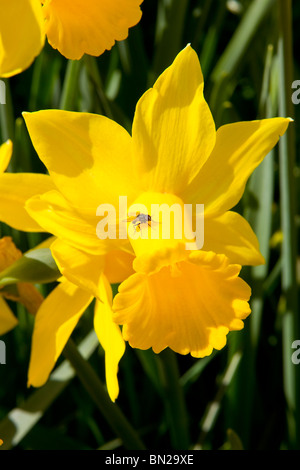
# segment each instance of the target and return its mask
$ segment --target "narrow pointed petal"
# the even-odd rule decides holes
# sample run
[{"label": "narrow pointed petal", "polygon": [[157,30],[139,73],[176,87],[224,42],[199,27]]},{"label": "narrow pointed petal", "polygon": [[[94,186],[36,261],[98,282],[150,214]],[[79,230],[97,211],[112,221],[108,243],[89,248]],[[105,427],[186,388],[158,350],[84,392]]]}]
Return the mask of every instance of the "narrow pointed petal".
[{"label": "narrow pointed petal", "polygon": [[100,297],[99,287],[101,276],[104,269],[105,255],[100,255],[96,256],[85,252],[74,247],[60,240],[56,240],[51,246],[51,251],[58,267],[63,276],[73,283],[96,297]]},{"label": "narrow pointed petal", "polygon": [[144,190],[164,192],[168,192],[179,195],[186,185],[191,182],[209,156],[215,144],[215,125],[208,106],[203,95],[203,77],[198,58],[196,52],[188,45],[184,50],[180,52],[172,64],[158,79],[152,88],[145,93],[137,104],[132,133],[133,137],[135,162],[137,170],[141,177]]},{"label": "narrow pointed petal", "polygon": [[55,288],[45,300],[36,315],[32,343],[30,362],[28,376],[28,386],[32,385],[36,387],[42,386],[47,380],[56,362],[79,320],[81,316],[94,298],[89,294],[68,281],[65,280]]},{"label": "narrow pointed petal", "polygon": [[51,246],[51,251],[61,273],[71,282],[93,294],[96,298],[100,298],[100,282],[103,271],[110,283],[120,283],[134,272],[132,265],[134,257],[132,254],[118,250],[113,250],[98,256],[94,255],[88,254],[60,240],[56,240]]},{"label": "narrow pointed petal", "polygon": [[188,261],[178,262],[176,272],[167,267],[152,275],[147,275],[136,273],[119,286],[119,292],[115,297],[113,302],[114,320],[119,324],[123,325],[123,337],[133,347],[144,349],[152,348],[157,353],[168,347],[181,354],[190,354],[195,357],[203,357],[211,354],[213,348],[222,349],[226,343],[226,336],[230,330],[238,330],[243,328],[243,320],[249,315],[250,311],[248,300],[250,296],[250,288],[238,275],[241,267],[237,265],[231,265],[225,256],[199,251],[191,254]]},{"label": "narrow pointed petal", "polygon": [[2,2],[0,20],[0,77],[9,77],[19,73],[29,67],[35,58],[40,52],[43,47],[45,39],[44,26],[44,21],[42,13],[41,2],[38,0],[11,0]]},{"label": "narrow pointed petal", "polygon": [[53,189],[54,185],[49,175],[25,173],[5,173],[0,175],[0,190],[1,194],[0,203],[0,220],[5,223],[18,230],[29,232],[43,232],[44,230],[28,213],[25,207],[26,201],[30,198],[38,194],[42,194]]},{"label": "narrow pointed petal", "polygon": [[205,251],[212,251],[218,254],[224,254],[229,258],[231,263],[243,265],[254,265],[264,264],[264,259],[259,250],[259,243],[255,234],[247,221],[237,213],[229,211],[218,217],[205,219],[204,226],[204,244],[202,249]]},{"label": "narrow pointed petal", "polygon": [[138,179],[134,180],[131,152],[131,137],[121,126],[105,117],[86,113],[81,113],[53,110],[46,110],[33,113],[24,113],[24,118],[26,122],[32,142],[40,158],[50,172],[55,184],[64,196],[81,212],[95,217],[97,208],[101,204],[112,204],[117,211],[120,195],[127,196],[129,200],[133,200],[137,193]]},{"label": "narrow pointed petal", "polygon": [[18,321],[9,307],[5,301],[0,294],[0,336],[5,334],[14,328],[18,323]]},{"label": "narrow pointed petal", "polygon": [[63,2],[59,0],[45,0],[43,10],[45,21],[46,31],[49,42],[53,48],[57,49],[66,57],[70,59],[80,59],[84,53],[95,56],[98,56],[106,50],[110,50],[116,40],[124,40],[128,35],[128,28],[137,24],[141,17],[142,13],[139,7],[143,0],[101,0],[101,2],[96,2],[93,0],[64,0]]},{"label": "narrow pointed petal", "polygon": [[11,139],[4,143],[0,146],[0,174],[5,172],[9,164],[12,154],[13,147]]},{"label": "narrow pointed petal", "polygon": [[120,361],[125,351],[125,344],[119,326],[114,323],[112,317],[113,315],[111,307],[112,303],[112,293],[110,285],[105,276],[102,276],[101,283],[101,301],[96,301],[94,320],[94,327],[100,343],[105,351],[105,360],[106,382],[109,395],[112,401],[115,401],[119,393],[119,387],[117,375]]},{"label": "narrow pointed petal", "polygon": [[183,196],[185,201],[193,203],[200,203],[205,205],[205,215],[210,217],[221,214],[235,206],[242,197],[247,180],[251,174],[277,143],[279,139],[286,131],[291,120],[284,118],[273,118],[258,121],[240,122],[223,126],[218,129],[216,144],[214,150],[194,181],[186,190]]}]

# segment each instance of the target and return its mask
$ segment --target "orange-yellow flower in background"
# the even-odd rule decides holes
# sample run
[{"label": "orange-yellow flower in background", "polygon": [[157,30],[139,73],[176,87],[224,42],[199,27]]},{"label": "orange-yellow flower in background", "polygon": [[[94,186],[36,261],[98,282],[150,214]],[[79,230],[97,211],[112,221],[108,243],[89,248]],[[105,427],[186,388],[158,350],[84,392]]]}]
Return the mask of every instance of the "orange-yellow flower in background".
[{"label": "orange-yellow flower in background", "polygon": [[[8,290],[4,288],[0,288],[0,336],[6,333],[16,326],[18,322],[5,300],[11,300],[22,303],[30,313],[35,314],[43,300],[41,295],[37,289],[32,284],[26,283],[18,283],[13,290]],[[0,273],[8,267],[12,265],[17,260],[22,257],[21,251],[17,249],[11,238],[12,237],[4,237],[0,239]]]},{"label": "orange-yellow flower in background", "polygon": [[[250,312],[249,304],[250,288],[239,276],[242,265],[256,265],[264,262],[257,239],[247,221],[232,209],[242,197],[248,178],[285,132],[290,122],[286,117],[224,125],[216,131],[213,119],[203,95],[203,77],[197,55],[188,45],[176,58],[172,65],[160,76],[152,88],[143,95],[137,104],[131,136],[119,125],[103,116],[52,110],[24,115],[33,144],[40,158],[46,166],[57,189],[29,200],[26,206],[29,213],[42,227],[58,238],[52,247],[52,253],[64,275],[74,283],[91,291],[98,297],[99,257],[102,249],[110,251],[119,241],[104,244],[95,236],[97,207],[104,202],[117,208],[120,196],[127,196],[129,205],[136,203],[144,205],[151,220],[151,203],[183,206],[187,204],[204,204],[204,244],[202,250],[188,251],[184,239],[128,239],[135,256],[133,267],[136,272],[123,281],[113,302],[114,321],[123,326],[122,333],[131,346],[143,349],[152,348],[157,353],[168,346],[180,354],[190,353],[195,357],[202,357],[225,345],[227,332],[243,328],[243,321]],[[120,239],[118,248],[130,251],[129,243]],[[147,224],[142,231],[151,231]]]},{"label": "orange-yellow flower in background", "polygon": [[143,0],[12,0],[3,0],[1,5],[0,28],[0,77],[9,77],[18,73],[29,67],[44,45],[46,37],[53,48],[58,49],[60,53],[69,59],[80,59],[84,53],[95,56],[99,56],[106,50],[110,50],[116,41],[124,40],[128,35],[128,29],[138,23],[142,14],[139,6]]}]

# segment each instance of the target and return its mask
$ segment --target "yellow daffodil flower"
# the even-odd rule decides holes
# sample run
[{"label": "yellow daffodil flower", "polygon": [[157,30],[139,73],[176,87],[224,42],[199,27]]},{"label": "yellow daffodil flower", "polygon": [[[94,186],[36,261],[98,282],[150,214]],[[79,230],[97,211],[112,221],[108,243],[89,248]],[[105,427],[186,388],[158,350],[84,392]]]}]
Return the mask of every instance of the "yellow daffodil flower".
[{"label": "yellow daffodil flower", "polygon": [[[122,334],[131,346],[143,349],[153,348],[156,353],[168,347],[179,353],[202,357],[225,345],[227,332],[243,328],[243,321],[250,313],[249,301],[250,288],[239,276],[242,265],[256,265],[265,262],[259,250],[258,240],[246,220],[232,209],[242,197],[248,178],[286,131],[291,119],[279,118],[229,124],[216,129],[208,106],[203,95],[203,77],[197,55],[188,45],[138,102],[133,123],[132,136],[116,123],[104,117],[89,114],[50,110],[23,114],[35,149],[48,170],[57,189],[29,200],[26,205],[28,212],[43,228],[56,236],[57,240],[52,247],[52,253],[61,271],[72,282],[101,298],[99,290],[100,257],[114,247],[134,252],[134,273],[121,283],[112,307],[116,324],[123,325]],[[187,249],[187,237],[177,238],[174,234],[175,224],[171,225],[172,233],[166,240],[161,235],[160,219],[154,220],[151,204],[181,207],[204,204],[204,243],[201,250]],[[100,204],[108,204],[116,208],[116,220],[120,220],[119,203],[121,196],[126,196],[129,205],[136,204],[146,209],[136,217],[126,214],[128,233],[148,233],[156,221],[159,234],[158,238],[129,236],[127,240],[99,240],[96,234],[98,208]]]},{"label": "yellow daffodil flower", "polygon": [[80,59],[85,53],[94,56],[98,56],[113,46],[116,40],[124,40],[128,35],[128,29],[138,23],[142,14],[139,6],[144,0],[31,0],[4,0],[1,5],[0,28],[0,77],[9,77],[18,73],[29,67],[44,45],[46,37],[53,48],[58,49],[62,55],[70,59]]}]

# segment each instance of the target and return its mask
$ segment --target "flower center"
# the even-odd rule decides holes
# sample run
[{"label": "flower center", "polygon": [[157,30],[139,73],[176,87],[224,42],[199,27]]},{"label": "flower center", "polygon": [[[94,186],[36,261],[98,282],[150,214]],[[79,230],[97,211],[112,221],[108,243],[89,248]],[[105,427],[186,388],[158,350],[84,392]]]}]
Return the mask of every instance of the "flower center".
[{"label": "flower center", "polygon": [[140,195],[128,209],[127,228],[129,240],[136,255],[134,263],[134,270],[147,273],[159,270],[162,266],[172,265],[188,257],[187,242],[191,242],[191,238],[187,237],[188,230],[187,228],[191,222],[188,217],[182,200],[176,196],[168,193],[147,192]]}]

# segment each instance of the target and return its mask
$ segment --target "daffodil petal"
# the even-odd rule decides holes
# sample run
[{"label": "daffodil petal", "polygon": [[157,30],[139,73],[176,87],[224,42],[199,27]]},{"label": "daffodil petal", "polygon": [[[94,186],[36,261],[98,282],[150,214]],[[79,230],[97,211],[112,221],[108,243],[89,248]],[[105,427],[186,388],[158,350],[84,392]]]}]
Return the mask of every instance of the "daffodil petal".
[{"label": "daffodil petal", "polygon": [[113,121],[103,116],[55,110],[46,110],[33,113],[24,113],[24,118],[26,122],[32,142],[40,158],[48,169],[56,185],[64,196],[81,212],[90,216],[95,216],[99,204],[110,204],[117,210],[119,202],[119,195],[128,196],[128,202],[136,197],[138,184],[138,179],[134,180],[131,152],[131,138],[127,131]]},{"label": "daffodil petal", "polygon": [[94,226],[86,220],[79,216],[62,195],[58,191],[54,190],[41,195],[29,199],[26,204],[26,209],[32,218],[34,218],[41,227],[48,232],[58,237],[76,247],[92,254],[102,253],[104,242],[97,237],[96,232],[96,220]]},{"label": "daffodil petal", "polygon": [[105,351],[105,360],[106,382],[109,395],[112,401],[115,401],[118,396],[119,392],[118,378],[117,377],[119,363],[125,351],[125,344],[119,326],[114,323],[112,317],[112,312],[111,308],[112,302],[112,293],[110,285],[105,276],[102,276],[101,281],[101,302],[96,300],[94,320],[94,327],[100,343]]},{"label": "daffodil petal", "polygon": [[143,0],[101,0],[101,2],[96,2],[93,0],[64,0],[63,2],[59,0],[45,0],[43,10],[45,21],[46,31],[49,42],[53,48],[57,49],[66,57],[70,59],[80,59],[84,53],[95,56],[98,56],[106,50],[110,50],[116,40],[124,40],[128,35],[128,28],[137,24],[141,17],[142,13],[139,7]]},{"label": "daffodil petal", "polygon": [[1,194],[0,203],[0,220],[5,223],[18,230],[29,232],[44,232],[43,228],[29,215],[25,208],[26,201],[30,198],[38,194],[41,194],[53,189],[54,185],[49,175],[25,173],[5,173],[0,175],[0,190]]},{"label": "daffodil petal", "polygon": [[264,264],[264,259],[259,250],[259,243],[255,234],[247,221],[240,214],[229,211],[218,217],[205,219],[204,224],[204,244],[202,249],[205,251],[212,251],[218,254],[224,254],[229,258],[231,263],[243,265],[254,265]]},{"label": "daffodil petal", "polygon": [[163,72],[152,88],[145,93],[137,104],[132,130],[136,170],[142,179],[143,188],[150,191],[169,192],[180,196],[185,186],[191,182],[209,156],[214,146],[216,136],[215,125],[208,106],[203,95],[203,77],[198,58],[196,52],[188,45],[184,50],[179,53],[170,67]]},{"label": "daffodil petal", "polygon": [[0,146],[0,174],[5,172],[9,164],[12,154],[13,147],[11,139],[4,143]]},{"label": "daffodil petal", "polygon": [[202,168],[192,184],[187,187],[183,197],[186,202],[205,204],[205,215],[210,217],[221,214],[235,206],[239,201],[243,194],[247,180],[254,170],[277,143],[279,139],[285,132],[291,120],[286,118],[273,118],[257,121],[241,122],[225,125],[218,129],[215,147],[206,163]]},{"label": "daffodil petal", "polygon": [[181,354],[190,354],[195,357],[203,357],[211,354],[213,348],[222,349],[226,343],[226,336],[229,331],[243,328],[243,320],[249,315],[250,311],[248,300],[250,296],[250,287],[238,276],[241,266],[229,264],[229,260],[223,255],[216,255],[211,252],[198,251],[190,254],[189,261],[179,262],[175,273],[168,266],[153,275],[135,274],[121,284],[113,302],[114,320],[119,324],[123,325],[123,337],[133,347],[143,349],[153,348],[154,352],[158,353],[168,347]]},{"label": "daffodil petal", "polygon": [[134,258],[132,254],[118,250],[113,250],[98,256],[94,255],[88,254],[58,239],[51,244],[51,251],[54,258],[61,273],[71,282],[88,291],[98,298],[100,298],[100,282],[103,271],[110,283],[120,283],[134,272],[132,265]]},{"label": "daffodil petal", "polygon": [[28,377],[28,384],[37,387],[42,386],[47,380],[56,362],[79,320],[81,316],[92,301],[93,297],[85,291],[64,279],[49,295],[42,304],[36,316],[35,321],[32,341],[32,345]]},{"label": "daffodil petal", "polygon": [[0,294],[0,336],[5,334],[14,328],[18,323],[18,321],[11,310],[8,305],[5,301]]},{"label": "daffodil petal", "polygon": [[56,240],[51,246],[51,252],[62,275],[70,281],[95,296],[99,298],[100,294],[99,289],[100,279],[104,268],[105,260],[105,256],[103,255],[94,256],[76,248],[60,240]]},{"label": "daffodil petal", "polygon": [[44,21],[42,13],[41,2],[38,0],[11,0],[2,2],[0,20],[0,77],[9,77],[19,73],[31,65],[36,56],[38,55],[43,47],[45,39],[44,26]]}]

